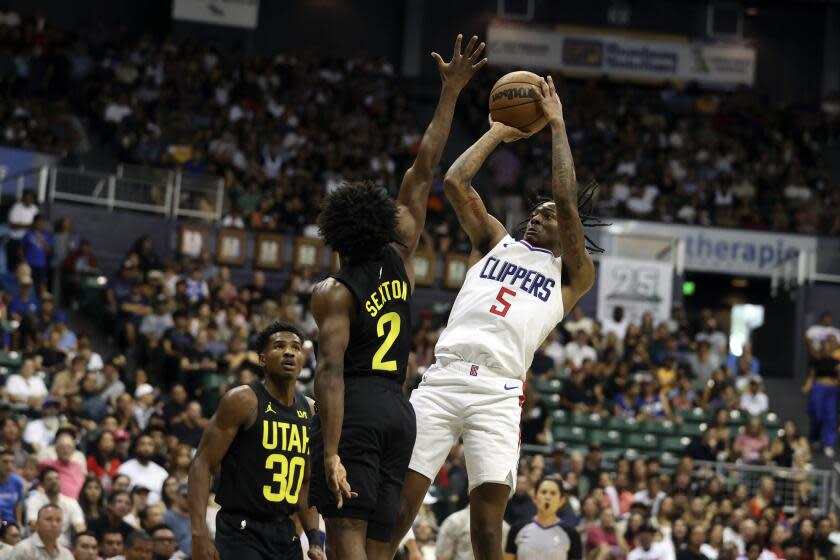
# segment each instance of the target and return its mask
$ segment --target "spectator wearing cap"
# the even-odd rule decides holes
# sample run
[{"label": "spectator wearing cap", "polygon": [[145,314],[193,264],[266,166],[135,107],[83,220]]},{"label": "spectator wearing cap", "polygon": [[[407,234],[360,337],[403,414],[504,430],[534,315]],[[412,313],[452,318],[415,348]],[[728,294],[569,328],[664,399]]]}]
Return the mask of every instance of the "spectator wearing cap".
[{"label": "spectator wearing cap", "polygon": [[10,557],[13,560],[73,560],[73,555],[67,547],[70,542],[62,538],[66,536],[62,529],[65,524],[65,514],[62,508],[54,504],[45,504],[33,513],[33,526],[34,534],[28,538],[23,540],[15,546]]},{"label": "spectator wearing cap", "polygon": [[52,234],[45,229],[46,223],[45,217],[38,213],[34,218],[29,230],[20,241],[26,263],[31,267],[34,283],[38,290],[46,290],[48,286],[50,265],[54,246]]},{"label": "spectator wearing cap", "polygon": [[23,435],[23,440],[30,445],[37,451],[45,449],[51,445],[60,426],[60,422],[59,414],[61,405],[59,400],[53,397],[47,397],[43,402],[42,417],[29,421],[24,430]]},{"label": "spectator wearing cap", "polygon": [[20,523],[22,519],[22,513],[21,508],[24,495],[24,482],[14,471],[15,456],[13,451],[6,447],[0,447],[0,519],[6,523]]},{"label": "spectator wearing cap", "polygon": [[132,487],[130,492],[131,504],[131,511],[122,519],[131,526],[136,530],[144,530],[142,523],[142,514],[149,508],[148,501],[150,490],[141,484],[139,484]]},{"label": "spectator wearing cap", "polygon": [[157,503],[160,499],[160,493],[164,482],[168,475],[167,471],[152,461],[155,451],[154,442],[150,435],[142,434],[136,439],[134,447],[134,457],[122,464],[118,470],[118,474],[125,474],[130,478],[132,486],[140,485],[150,490],[149,505]]},{"label": "spectator wearing cap", "polygon": [[179,484],[177,493],[174,496],[167,494],[164,501],[167,509],[164,515],[164,521],[167,526],[172,529],[175,535],[179,549],[183,551],[189,557],[192,552],[192,537],[190,516],[187,498],[187,484]]},{"label": "spectator wearing cap", "polygon": [[41,470],[40,479],[40,490],[33,491],[26,500],[27,523],[35,529],[39,510],[48,504],[60,508],[63,513],[61,536],[58,541],[67,547],[71,541],[71,531],[78,533],[86,530],[84,514],[77,500],[61,494],[61,482],[59,473],[52,467],[45,467]]},{"label": "spectator wearing cap", "polygon": [[763,414],[769,410],[769,400],[767,394],[761,390],[761,384],[759,379],[755,377],[751,377],[749,383],[749,389],[740,396],[740,409],[752,416],[757,416]]},{"label": "spectator wearing cap", "polygon": [[5,391],[10,401],[14,403],[22,403],[28,405],[30,408],[37,409],[46,404],[45,400],[48,394],[47,388],[42,378],[36,374],[36,368],[34,359],[30,357],[25,357],[22,362],[18,373],[9,376],[5,387]]},{"label": "spectator wearing cap", "polygon": [[106,509],[106,515],[99,518],[91,522],[90,529],[102,543],[106,542],[106,533],[115,532],[121,534],[124,540],[135,529],[123,520],[131,511],[131,499],[128,492],[123,490],[114,490],[108,497]]},{"label": "spectator wearing cap", "polygon": [[662,541],[654,542],[654,536],[657,530],[647,522],[637,529],[636,536],[639,544],[628,553],[627,560],[667,560],[673,557],[673,552],[668,544]]},{"label": "spectator wearing cap", "polygon": [[583,560],[583,550],[580,535],[574,527],[564,524],[558,514],[567,500],[561,481],[554,479],[543,479],[537,486],[535,500],[538,512],[532,519],[523,521],[511,528],[506,540],[505,551],[505,558],[519,560]]},{"label": "spectator wearing cap", "polygon": [[143,430],[148,426],[149,420],[156,410],[153,407],[156,396],[154,388],[149,383],[142,383],[135,388],[135,395],[134,416],[140,429]]}]

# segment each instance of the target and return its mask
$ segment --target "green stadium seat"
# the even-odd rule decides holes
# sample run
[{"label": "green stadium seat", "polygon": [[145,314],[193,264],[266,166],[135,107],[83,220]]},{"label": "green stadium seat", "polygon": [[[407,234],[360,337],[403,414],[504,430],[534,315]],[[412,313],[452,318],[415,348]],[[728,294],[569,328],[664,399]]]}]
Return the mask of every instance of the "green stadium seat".
[{"label": "green stadium seat", "polygon": [[547,410],[552,411],[557,410],[560,405],[560,398],[558,394],[551,395],[543,395],[542,400],[543,404]]},{"label": "green stadium seat", "polygon": [[773,430],[773,431],[777,430],[782,427],[782,422],[776,413],[772,412],[768,412],[761,416],[762,422],[764,426],[768,431]]},{"label": "green stadium seat", "polygon": [[573,413],[571,416],[570,425],[579,426],[589,429],[599,429],[605,425],[604,418],[597,414],[585,414]]},{"label": "green stadium seat", "polygon": [[662,466],[667,469],[673,469],[679,464],[680,460],[679,456],[669,452],[663,452],[659,457],[660,462]]},{"label": "green stadium seat", "polygon": [[728,426],[736,427],[740,427],[745,425],[749,419],[749,415],[742,412],[738,410],[729,410],[729,416],[727,422]]},{"label": "green stadium seat", "polygon": [[669,420],[647,420],[640,423],[640,431],[644,433],[650,433],[662,436],[665,435],[672,435],[675,431],[675,424]]},{"label": "green stadium seat", "polygon": [[606,424],[607,428],[625,432],[635,431],[638,427],[639,422],[634,419],[616,416],[608,417]]},{"label": "green stadium seat", "polygon": [[659,438],[659,448],[661,451],[681,455],[690,442],[690,437],[686,436],[669,436]]},{"label": "green stadium seat", "polygon": [[564,409],[556,409],[551,413],[552,423],[555,426],[565,425],[569,424],[571,415]]},{"label": "green stadium seat", "polygon": [[588,432],[587,440],[590,445],[594,443],[600,444],[604,448],[620,448],[624,446],[624,442],[621,433],[615,430],[592,430]]},{"label": "green stadium seat", "polygon": [[710,414],[706,412],[703,408],[697,407],[690,410],[678,410],[674,413],[678,416],[681,417],[687,422],[697,423],[708,422],[711,418]]},{"label": "green stadium seat", "polygon": [[701,436],[708,426],[706,423],[684,423],[678,426],[677,433],[680,436],[697,437]]},{"label": "green stadium seat", "polygon": [[562,387],[562,382],[555,379],[543,379],[539,380],[534,380],[534,386],[535,390],[542,395],[546,395],[559,394]]},{"label": "green stadium seat", "polygon": [[658,443],[658,439],[654,434],[634,433],[626,434],[624,439],[627,446],[638,450],[642,452],[658,450],[659,445]]},{"label": "green stadium seat", "polygon": [[568,447],[578,444],[582,446],[586,444],[586,432],[583,428],[576,426],[554,426],[552,429],[552,435],[555,442],[561,442],[566,443]]},{"label": "green stadium seat", "polygon": [[0,351],[0,366],[4,367],[17,371],[21,365],[23,357],[21,353],[13,351],[9,352],[4,352]]}]

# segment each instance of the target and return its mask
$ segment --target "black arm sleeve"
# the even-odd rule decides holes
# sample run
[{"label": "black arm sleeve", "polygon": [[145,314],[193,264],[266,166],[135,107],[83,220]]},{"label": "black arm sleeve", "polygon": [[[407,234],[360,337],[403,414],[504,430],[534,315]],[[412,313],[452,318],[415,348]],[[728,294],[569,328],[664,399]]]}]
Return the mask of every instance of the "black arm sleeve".
[{"label": "black arm sleeve", "polygon": [[505,548],[505,552],[507,553],[516,555],[517,551],[516,537],[520,531],[529,522],[520,522],[513,526],[512,526],[509,532]]},{"label": "black arm sleeve", "polygon": [[570,540],[570,548],[568,554],[567,560],[582,560],[583,554],[581,538],[578,532],[573,528],[568,527],[564,525],[562,528],[567,534]]}]

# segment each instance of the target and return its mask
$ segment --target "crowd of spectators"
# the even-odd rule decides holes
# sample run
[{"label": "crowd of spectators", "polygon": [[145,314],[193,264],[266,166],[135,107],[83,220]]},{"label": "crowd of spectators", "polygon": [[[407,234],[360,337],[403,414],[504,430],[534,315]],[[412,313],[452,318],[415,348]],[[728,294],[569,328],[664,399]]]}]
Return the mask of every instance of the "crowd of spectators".
[{"label": "crowd of spectators", "polygon": [[[840,235],[840,217],[832,210],[840,199],[840,183],[830,177],[828,164],[833,152],[827,147],[838,143],[840,127],[819,110],[771,107],[754,90],[744,89],[733,92],[710,92],[691,87],[655,87],[569,79],[558,82],[568,134],[575,158],[577,176],[580,184],[599,183],[594,207],[598,216],[815,234]],[[491,171],[489,187],[502,195],[493,198],[499,212],[512,207],[522,208],[522,201],[550,191],[550,134],[546,131],[527,141],[501,146],[487,162]],[[459,114],[468,121],[476,138],[487,128],[487,93],[502,73],[486,71],[471,81],[464,93],[471,100]]]},{"label": "crowd of spectators", "polygon": [[[311,387],[317,331],[307,303],[315,278],[310,271],[291,274],[285,286],[270,285],[259,270],[242,286],[207,254],[193,262],[166,261],[147,238],[136,240],[106,283],[103,300],[88,333],[72,330],[67,312],[80,304],[79,275],[98,270],[92,244],[75,238],[66,219],[49,230],[29,194],[10,211],[11,238],[5,256],[13,277],[0,302],[6,364],[0,406],[0,559],[23,536],[28,547],[75,546],[76,558],[185,557],[191,552],[185,486],[191,456],[222,393],[260,375],[252,338],[276,318],[299,325],[308,338],[301,388]],[[532,517],[562,524],[589,560],[815,559],[831,559],[840,528],[836,517],[813,509],[815,489],[806,477],[750,476],[704,470],[707,460],[793,468],[806,473],[811,463],[811,445],[792,422],[769,434],[760,420],[769,410],[758,363],[747,344],[740,355],[730,354],[729,339],[710,310],[691,318],[679,307],[660,324],[647,314],[632,322],[618,307],[609,319],[597,322],[578,307],[535,353],[523,409],[522,439],[527,448],[506,516],[506,550],[514,555]],[[52,28],[41,19],[25,20],[1,14],[0,33],[0,86],[5,96],[0,115],[5,143],[59,154],[70,162],[90,147],[90,134],[107,142],[122,161],[176,167],[188,173],[224,176],[229,206],[225,226],[297,231],[314,222],[321,196],[344,180],[369,178],[394,191],[419,139],[419,129],[388,63],[306,57],[234,57],[189,41],[138,39],[104,34],[81,37]],[[827,131],[816,121],[783,111],[754,115],[745,92],[722,95],[573,81],[562,84],[580,178],[600,182],[599,214],[742,227],[840,234],[840,222],[823,213],[838,202],[822,167]],[[676,425],[698,407],[714,414],[668,466],[657,456],[615,455],[600,442],[564,441],[561,418],[611,418]],[[412,560],[470,558],[464,450],[455,446],[416,523]],[[546,185],[536,160],[547,157],[546,144],[539,138],[502,147],[487,164],[498,195],[490,204],[514,208]],[[432,361],[442,319],[424,310],[415,333],[407,387],[410,392]],[[431,198],[431,227],[439,250],[462,249],[467,240],[446,220],[439,191]],[[488,73],[468,93],[463,115],[479,134],[486,120],[484,94],[494,78]],[[749,420],[733,425],[733,410]],[[551,516],[537,509],[546,502]]]}]

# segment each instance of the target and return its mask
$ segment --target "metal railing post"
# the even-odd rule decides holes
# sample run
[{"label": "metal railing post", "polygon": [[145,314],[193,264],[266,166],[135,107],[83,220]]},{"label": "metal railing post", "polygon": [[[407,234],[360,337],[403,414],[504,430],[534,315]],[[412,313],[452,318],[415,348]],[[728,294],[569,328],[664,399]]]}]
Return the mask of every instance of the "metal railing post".
[{"label": "metal railing post", "polygon": [[181,184],[182,174],[179,170],[175,175],[175,181],[172,204],[171,208],[172,212],[171,217],[177,219],[179,213]]},{"label": "metal railing post", "polygon": [[57,181],[57,167],[51,167],[49,173],[49,183],[48,187],[49,189],[48,193],[50,203],[54,202],[55,198],[56,185]]},{"label": "metal railing post", "polygon": [[116,180],[116,176],[111,174],[108,178],[108,182],[107,205],[109,211],[113,211],[115,204]]},{"label": "metal railing post", "polygon": [[218,178],[216,184],[217,182],[216,205],[216,214],[215,219],[216,223],[220,223],[222,219],[222,215],[224,202],[224,181],[222,178]]},{"label": "metal railing post", "polygon": [[39,204],[43,204],[46,200],[48,179],[49,175],[47,166],[41,166],[38,171],[38,195],[37,197]]},{"label": "metal railing post", "polygon": [[17,178],[16,183],[17,187],[16,188],[16,192],[17,200],[21,200],[25,184],[24,176],[21,175]]}]

